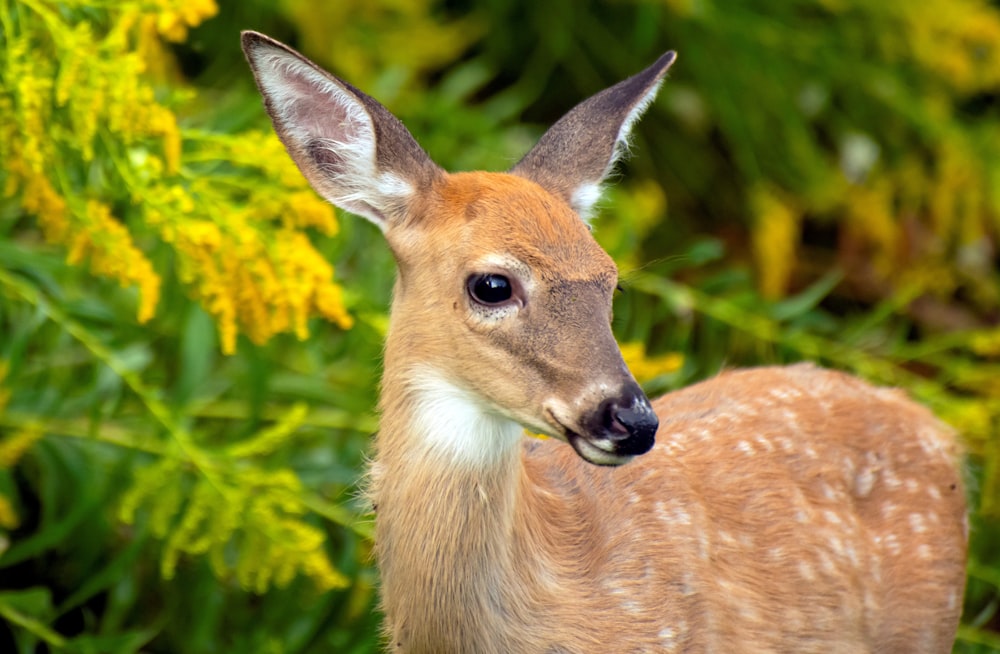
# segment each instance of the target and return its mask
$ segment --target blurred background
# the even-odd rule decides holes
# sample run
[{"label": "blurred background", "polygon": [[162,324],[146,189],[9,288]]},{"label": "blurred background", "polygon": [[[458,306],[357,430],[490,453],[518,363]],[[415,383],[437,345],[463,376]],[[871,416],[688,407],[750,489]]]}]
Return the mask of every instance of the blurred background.
[{"label": "blurred background", "polygon": [[737,0],[341,0],[325,3],[302,0],[0,0],[0,652],[376,652],[380,647],[370,522],[356,496],[370,436],[393,266],[377,228],[325,205],[309,190],[273,135],[239,48],[239,30],[255,29],[280,39],[380,100],[404,121],[431,156],[449,170],[506,169],[569,107],[675,49],[680,55],[659,98],[635,129],[633,152],[605,199],[594,233],[620,265],[624,290],[616,300],[615,330],[631,366],[651,395],[686,385],[729,367],[811,360],[905,389],[961,432],[966,445],[972,532],[965,611],[956,652],[1000,652],[1000,272],[1000,1]]}]

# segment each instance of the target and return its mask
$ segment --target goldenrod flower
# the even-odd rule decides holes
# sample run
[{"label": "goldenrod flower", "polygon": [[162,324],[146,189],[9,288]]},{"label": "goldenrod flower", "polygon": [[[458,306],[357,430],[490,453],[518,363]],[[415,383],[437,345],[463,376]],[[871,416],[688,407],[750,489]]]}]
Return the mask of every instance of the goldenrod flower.
[{"label": "goldenrod flower", "polygon": [[186,38],[188,29],[199,24],[204,20],[216,14],[218,10],[214,0],[159,0],[160,10],[156,17],[156,25],[158,32],[168,40],[177,42],[182,41]]},{"label": "goldenrod flower", "polygon": [[12,530],[18,527],[20,523],[20,519],[10,500],[4,495],[0,494],[0,529]]},{"label": "goldenrod flower", "polygon": [[651,357],[647,355],[645,346],[640,342],[630,342],[619,345],[626,364],[638,382],[643,383],[651,380],[658,376],[675,372],[679,370],[683,364],[683,354],[671,352]]},{"label": "goldenrod flower", "polygon": [[756,187],[751,193],[749,199],[751,212],[754,219],[752,230],[752,246],[758,274],[758,282],[761,293],[766,299],[777,299],[784,296],[794,269],[800,222],[800,213],[794,210],[789,203],[772,190],[762,187]]},{"label": "goldenrod flower", "polygon": [[10,434],[0,438],[0,469],[11,469],[35,443],[44,435],[40,428],[28,427],[17,430]]}]

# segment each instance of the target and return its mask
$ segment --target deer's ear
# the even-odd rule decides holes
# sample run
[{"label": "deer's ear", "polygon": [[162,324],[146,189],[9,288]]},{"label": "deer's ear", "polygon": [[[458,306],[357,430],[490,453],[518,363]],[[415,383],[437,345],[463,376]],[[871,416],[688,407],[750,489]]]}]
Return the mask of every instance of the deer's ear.
[{"label": "deer's ear", "polygon": [[432,183],[441,172],[398,119],[376,101],[347,83],[329,74],[287,46],[256,32],[242,32],[242,45],[276,131],[292,158],[317,192],[336,206],[367,218],[385,231],[403,214],[410,199],[423,187]]},{"label": "deer's ear", "polygon": [[627,150],[630,131],[633,124],[653,100],[666,73],[677,56],[670,50],[645,70],[595,95],[576,106],[549,129],[534,147],[510,172],[531,179],[550,191],[563,197],[585,220],[589,218],[601,192],[601,185],[620,156]]}]

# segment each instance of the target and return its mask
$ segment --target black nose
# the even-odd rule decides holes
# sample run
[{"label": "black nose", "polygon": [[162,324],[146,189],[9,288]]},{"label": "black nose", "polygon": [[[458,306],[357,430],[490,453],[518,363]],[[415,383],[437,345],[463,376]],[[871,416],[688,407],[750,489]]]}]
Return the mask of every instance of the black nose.
[{"label": "black nose", "polygon": [[644,454],[652,448],[659,422],[644,393],[637,387],[627,388],[616,397],[605,399],[591,417],[589,428],[592,437],[603,438],[614,443],[616,453],[623,455],[637,455]]}]

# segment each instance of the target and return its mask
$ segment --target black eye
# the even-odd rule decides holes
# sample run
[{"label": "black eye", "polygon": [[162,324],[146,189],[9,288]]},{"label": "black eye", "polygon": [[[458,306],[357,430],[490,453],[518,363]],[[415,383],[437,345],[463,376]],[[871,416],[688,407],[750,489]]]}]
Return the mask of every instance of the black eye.
[{"label": "black eye", "polygon": [[511,282],[507,277],[497,274],[484,274],[470,277],[467,284],[469,295],[480,304],[490,305],[500,304],[510,299],[513,293]]}]

